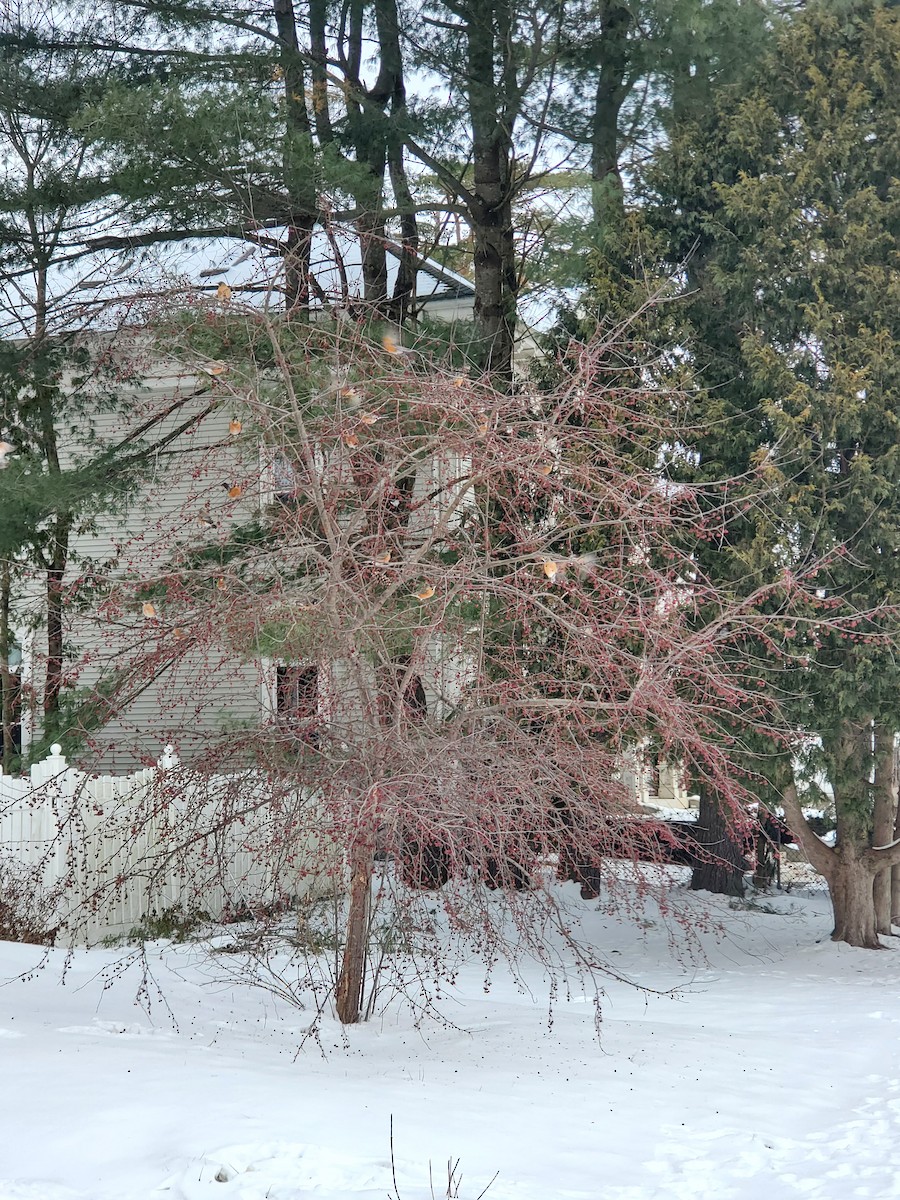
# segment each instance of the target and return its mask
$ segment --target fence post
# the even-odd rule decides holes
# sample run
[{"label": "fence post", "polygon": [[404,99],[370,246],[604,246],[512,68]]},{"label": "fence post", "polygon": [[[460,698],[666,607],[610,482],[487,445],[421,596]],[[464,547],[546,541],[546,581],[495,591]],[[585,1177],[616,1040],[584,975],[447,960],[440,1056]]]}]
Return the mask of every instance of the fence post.
[{"label": "fence post", "polygon": [[168,770],[180,766],[180,759],[172,744],[167,744],[164,748],[162,756],[157,761],[157,765],[160,770]]},{"label": "fence post", "polygon": [[[161,781],[166,799],[166,813],[157,815],[157,826],[153,849],[158,852],[160,848],[159,834],[161,829],[166,831],[166,836],[170,835],[170,831],[179,824],[177,817],[179,805],[177,796]],[[175,871],[171,868],[167,871],[165,883],[160,887],[159,902],[163,907],[174,908],[181,903],[183,888],[182,869],[180,865]],[[180,759],[173,744],[165,744],[161,757],[157,761],[158,770],[163,775],[180,767]],[[153,783],[149,786],[157,786]]]}]

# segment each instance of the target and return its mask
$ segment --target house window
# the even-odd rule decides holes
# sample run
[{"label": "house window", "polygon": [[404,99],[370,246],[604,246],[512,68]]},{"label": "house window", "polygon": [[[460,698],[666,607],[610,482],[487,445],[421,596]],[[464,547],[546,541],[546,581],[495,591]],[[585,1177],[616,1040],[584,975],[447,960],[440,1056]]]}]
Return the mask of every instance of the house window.
[{"label": "house window", "polygon": [[277,451],[270,464],[269,474],[272,497],[275,502],[285,506],[297,505],[300,493],[300,480],[297,464],[293,461],[282,451]]},{"label": "house window", "polygon": [[422,680],[418,675],[414,675],[409,682],[405,690],[403,698],[404,713],[408,721],[413,724],[421,724],[427,719],[427,700]]},{"label": "house window", "polygon": [[[409,725],[416,726],[424,723],[428,715],[428,709],[426,693],[420,675],[414,674],[407,682],[402,695],[402,719]],[[379,707],[382,720],[389,723],[392,721],[399,690],[406,675],[407,665],[402,663],[393,667],[382,668],[381,683],[379,690]]]},{"label": "house window", "polygon": [[410,474],[397,477],[385,493],[386,502],[383,521],[385,530],[395,530],[405,528],[409,520],[415,486],[415,474]]},{"label": "house window", "polygon": [[314,665],[278,664],[276,679],[276,720],[279,725],[290,730],[298,736],[308,736],[315,733],[319,722],[319,707],[318,668]]}]

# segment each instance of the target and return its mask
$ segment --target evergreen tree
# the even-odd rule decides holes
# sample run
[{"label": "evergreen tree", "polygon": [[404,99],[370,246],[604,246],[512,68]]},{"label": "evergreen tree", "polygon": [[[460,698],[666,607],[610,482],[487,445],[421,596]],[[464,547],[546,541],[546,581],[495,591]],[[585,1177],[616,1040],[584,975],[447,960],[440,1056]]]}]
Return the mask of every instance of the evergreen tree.
[{"label": "evergreen tree", "polygon": [[692,251],[689,345],[704,389],[698,394],[705,431],[694,451],[710,471],[734,473],[759,460],[778,490],[778,510],[764,527],[747,530],[716,562],[720,576],[740,580],[767,560],[770,573],[820,562],[818,610],[811,613],[808,636],[798,629],[791,673],[761,671],[761,684],[794,692],[793,721],[808,740],[802,743],[834,792],[839,837],[833,850],[823,845],[804,821],[798,797],[798,751],[782,754],[770,780],[811,860],[829,881],[835,912],[835,939],[876,947],[879,932],[890,932],[890,872],[900,853],[891,843],[896,799],[891,776],[894,736],[900,721],[895,660],[898,446],[900,363],[897,353],[898,176],[900,169],[896,91],[889,85],[900,65],[900,29],[894,9],[862,2],[841,10],[817,4],[783,24],[773,51],[762,60],[751,88],[719,98],[712,124],[696,124],[673,145],[669,167],[671,216],[680,236],[679,253]]},{"label": "evergreen tree", "polygon": [[[129,325],[144,319],[144,310],[134,299],[144,288],[140,263],[104,247],[120,242],[124,208],[120,179],[92,149],[90,136],[79,130],[83,117],[122,78],[114,61],[89,49],[65,47],[69,39],[85,41],[91,27],[77,26],[63,5],[50,14],[22,6],[20,25],[10,18],[4,29],[0,59],[0,264],[0,422],[3,436],[15,449],[0,476],[0,558],[4,564],[0,624],[5,730],[16,682],[10,677],[9,656],[15,626],[42,625],[46,649],[37,655],[38,725],[46,742],[66,737],[64,607],[76,536],[100,514],[122,507],[151,454],[178,434],[159,432],[157,419],[131,418],[134,387],[141,376],[141,358]],[[97,436],[96,418],[112,410],[122,415],[119,437],[104,441]],[[4,739],[4,760],[11,763],[8,731]],[[159,420],[178,419],[175,404]],[[38,23],[42,37],[30,37]]]}]

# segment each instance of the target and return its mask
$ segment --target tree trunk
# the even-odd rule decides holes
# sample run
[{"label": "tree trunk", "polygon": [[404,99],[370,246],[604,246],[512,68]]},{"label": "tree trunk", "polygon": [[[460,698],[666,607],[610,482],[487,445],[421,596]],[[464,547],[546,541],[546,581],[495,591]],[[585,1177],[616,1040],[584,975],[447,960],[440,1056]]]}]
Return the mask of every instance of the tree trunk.
[{"label": "tree trunk", "polygon": [[[892,924],[900,926],[900,866],[894,866],[891,870],[891,902]],[[900,746],[895,745],[892,752],[892,776],[895,797],[897,795],[900,784],[900,763],[897,758],[900,754]],[[893,841],[900,841],[900,804],[896,810],[893,831]]]},{"label": "tree trunk", "polygon": [[877,867],[869,865],[874,861],[872,851],[865,845],[861,850],[854,848],[849,829],[834,848],[828,847],[814,834],[804,817],[794,784],[790,781],[783,789],[783,802],[788,823],[800,840],[812,866],[824,876],[828,883],[834,916],[833,940],[864,948],[881,949],[876,927],[873,882]]},{"label": "tree trunk", "polygon": [[864,861],[845,848],[839,855],[828,876],[828,882],[834,915],[834,927],[831,940],[843,942],[856,947],[875,949],[883,948],[878,938],[873,891],[873,875]]},{"label": "tree trunk", "polygon": [[357,839],[350,853],[350,893],[346,940],[336,992],[336,1009],[339,1020],[344,1024],[358,1023],[361,1015],[370,923],[371,881],[374,859],[374,846],[372,838]]},{"label": "tree trunk", "polygon": [[628,8],[612,0],[601,17],[601,37],[598,48],[598,74],[591,128],[591,165],[593,218],[600,230],[622,214],[624,200],[619,165],[619,123],[621,109],[630,89],[627,77],[629,61],[628,34],[633,19]]},{"label": "tree trunk", "polygon": [[404,147],[402,139],[396,132],[396,126],[403,123],[406,111],[406,93],[399,33],[399,22],[396,0],[376,0],[375,7],[376,22],[382,66],[391,82],[391,118],[392,128],[388,130],[387,151],[389,173],[395,204],[400,213],[401,253],[396,280],[390,302],[386,307],[387,315],[400,326],[404,325],[411,314],[418,268],[418,225],[413,198],[404,163]]},{"label": "tree trunk", "polygon": [[274,0],[273,8],[278,36],[281,46],[281,64],[283,73],[285,106],[285,126],[283,150],[283,173],[289,208],[287,216],[288,233],[285,257],[285,299],[288,313],[302,319],[308,318],[311,286],[310,274],[313,231],[317,220],[317,183],[314,147],[306,103],[306,83],[297,34],[293,0]]},{"label": "tree trunk", "polygon": [[0,685],[2,685],[2,771],[9,772],[15,751],[13,736],[14,679],[9,665],[11,635],[10,626],[11,577],[9,561],[3,561],[0,577]]},{"label": "tree trunk", "polygon": [[390,317],[400,327],[415,317],[414,304],[418,265],[419,239],[418,226],[412,194],[409,186],[403,159],[403,145],[398,142],[389,151],[389,170],[396,206],[401,209],[400,223],[401,227],[401,253],[396,280],[388,311]]},{"label": "tree trunk", "polygon": [[[466,24],[469,108],[473,137],[472,141],[474,193],[477,203],[471,206],[470,217],[473,225],[475,293],[474,313],[481,368],[502,387],[511,385],[518,285],[512,218],[511,187],[512,124],[518,111],[512,45],[503,35],[510,21],[508,0],[495,0],[491,3],[469,3]],[[500,59],[500,83],[495,78],[495,24],[497,49]]]},{"label": "tree trunk", "polygon": [[317,135],[320,146],[330,145],[334,139],[328,90],[327,9],[327,0],[308,0],[308,14],[310,34],[312,93],[312,111]]},{"label": "tree trunk", "polygon": [[[874,749],[875,763],[873,793],[873,824],[872,841],[874,846],[887,846],[892,840],[895,818],[896,796],[893,766],[894,750],[894,732],[879,722],[874,730]],[[875,875],[873,888],[876,928],[878,933],[890,936],[892,931],[892,868],[886,868]]]},{"label": "tree trunk", "polygon": [[700,784],[700,807],[696,835],[701,853],[692,873],[691,890],[705,890],[718,894],[740,897],[744,895],[743,876],[747,866],[740,838],[736,837],[731,826],[730,815],[712,790],[706,784]]},{"label": "tree trunk", "polygon": [[46,594],[47,646],[46,672],[43,703],[45,732],[54,732],[58,736],[65,731],[53,728],[59,709],[64,667],[63,582],[68,559],[68,545],[72,519],[67,513],[56,518],[52,544],[52,554],[47,570]]}]

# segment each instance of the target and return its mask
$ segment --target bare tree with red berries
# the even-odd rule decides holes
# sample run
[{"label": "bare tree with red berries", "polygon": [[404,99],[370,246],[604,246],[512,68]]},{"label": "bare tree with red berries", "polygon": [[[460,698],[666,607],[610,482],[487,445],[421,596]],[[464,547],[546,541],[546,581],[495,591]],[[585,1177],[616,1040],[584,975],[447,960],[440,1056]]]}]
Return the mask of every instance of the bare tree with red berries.
[{"label": "bare tree with red berries", "polygon": [[[441,888],[445,906],[462,921],[463,890],[482,885],[540,898],[550,894],[551,862],[589,889],[605,856],[671,858],[666,833],[639,821],[624,763],[645,741],[714,787],[738,812],[753,766],[729,717],[778,737],[777,713],[757,687],[755,654],[802,586],[789,578],[734,602],[717,592],[685,552],[687,531],[717,538],[734,517],[725,494],[664,485],[656,465],[656,451],[676,434],[648,420],[644,395],[609,373],[609,347],[573,347],[555,391],[505,390],[440,365],[422,348],[369,337],[346,323],[298,328],[254,312],[228,314],[212,360],[206,318],[192,327],[193,351],[230,413],[229,478],[208,466],[192,512],[180,510],[156,521],[160,565],[118,586],[106,612],[136,631],[127,677],[173,668],[188,655],[222,671],[225,658],[267,662],[276,700],[260,721],[209,739],[195,772],[232,770],[229,795],[183,815],[171,847],[214,843],[218,834],[265,812],[269,831],[258,850],[270,862],[315,836],[323,863],[330,845],[344,866],[346,914],[334,998],[341,1022],[361,1016],[373,912],[375,863],[392,863],[394,888]],[[191,686],[198,712],[203,704],[203,672],[193,672]],[[284,799],[293,786],[307,798],[299,808]]]}]

